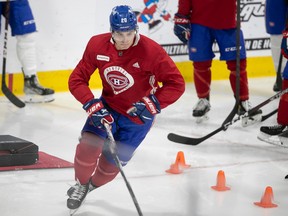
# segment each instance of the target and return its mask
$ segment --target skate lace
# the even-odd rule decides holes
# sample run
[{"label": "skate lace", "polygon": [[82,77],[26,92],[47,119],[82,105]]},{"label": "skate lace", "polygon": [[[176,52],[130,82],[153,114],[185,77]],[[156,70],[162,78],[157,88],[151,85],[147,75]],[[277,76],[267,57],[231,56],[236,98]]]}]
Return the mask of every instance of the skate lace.
[{"label": "skate lace", "polygon": [[199,99],[194,109],[197,110],[203,110],[207,107],[209,107],[209,103],[207,99],[206,98],[203,98]]},{"label": "skate lace", "polygon": [[80,183],[76,183],[78,184],[74,186],[75,189],[71,195],[70,199],[71,198],[72,199],[81,200],[85,195],[87,191],[87,186],[85,185],[81,185]]},{"label": "skate lace", "polygon": [[242,101],[241,104],[241,106],[244,112],[245,112],[249,111],[252,107],[251,103],[249,102],[251,101],[245,100],[247,101]]}]

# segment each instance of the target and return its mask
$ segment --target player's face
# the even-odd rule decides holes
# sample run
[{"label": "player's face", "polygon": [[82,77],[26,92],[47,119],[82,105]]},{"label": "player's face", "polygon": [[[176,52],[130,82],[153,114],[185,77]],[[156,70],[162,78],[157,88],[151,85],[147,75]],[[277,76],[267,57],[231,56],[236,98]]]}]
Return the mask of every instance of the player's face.
[{"label": "player's face", "polygon": [[127,49],[133,44],[136,33],[136,31],[134,30],[130,31],[122,32],[119,31],[119,32],[116,31],[112,33],[112,36],[114,40],[116,49],[119,50],[125,50]]}]

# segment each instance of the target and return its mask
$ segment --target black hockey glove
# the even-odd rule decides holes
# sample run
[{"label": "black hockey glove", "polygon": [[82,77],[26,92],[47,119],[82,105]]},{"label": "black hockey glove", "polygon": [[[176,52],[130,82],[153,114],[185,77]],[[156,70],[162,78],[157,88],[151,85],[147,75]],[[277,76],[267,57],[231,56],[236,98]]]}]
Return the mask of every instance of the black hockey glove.
[{"label": "black hockey glove", "polygon": [[288,36],[288,28],[286,28],[283,32],[282,34],[283,36],[281,47],[281,51],[283,55],[287,60],[288,58],[288,42],[287,44]]},{"label": "black hockey glove", "polygon": [[150,97],[144,97],[139,101],[133,104],[133,105],[134,106],[127,110],[127,112],[130,116],[137,117],[144,123],[148,121],[152,121],[153,120],[153,116],[161,112],[160,104],[156,97],[153,95],[148,96]]},{"label": "black hockey glove", "polygon": [[83,109],[86,111],[94,126],[103,129],[105,129],[104,124],[103,126],[104,121],[109,124],[111,124],[115,121],[114,120],[112,116],[104,106],[101,100],[99,99],[92,99],[92,100],[83,105]]},{"label": "black hockey glove", "polygon": [[190,35],[190,28],[191,30],[190,22],[189,18],[186,16],[176,13],[174,17],[174,33],[182,42],[186,44],[188,42]]}]

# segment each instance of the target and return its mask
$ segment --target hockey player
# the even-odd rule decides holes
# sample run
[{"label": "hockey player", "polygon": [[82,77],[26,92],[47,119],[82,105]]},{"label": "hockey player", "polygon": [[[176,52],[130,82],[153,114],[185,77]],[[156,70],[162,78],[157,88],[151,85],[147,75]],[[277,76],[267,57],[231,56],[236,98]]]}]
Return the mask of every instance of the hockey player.
[{"label": "hockey player", "polygon": [[[235,97],[236,93],[236,36],[237,32],[236,23],[236,0],[232,1],[204,0],[199,1],[187,0],[178,0],[178,10],[174,17],[174,34],[184,43],[188,43],[189,59],[193,61],[194,75],[194,81],[197,94],[199,99],[193,110],[193,116],[200,119],[206,116],[211,107],[210,102],[211,69],[212,60],[215,56],[212,49],[213,43],[217,42],[220,52],[220,60],[226,61],[227,67],[230,72],[230,83]],[[240,102],[239,113],[242,114],[249,110],[251,106],[248,100],[249,98],[249,93],[246,66],[246,53],[242,31],[240,29]],[[257,115],[261,115],[261,111],[258,111]]]},{"label": "hockey player", "polygon": [[[110,124],[117,146],[118,156],[123,166],[129,162],[138,146],[141,144],[152,125],[156,114],[160,113],[162,109],[175,102],[183,93],[185,89],[184,79],[175,64],[162,47],[150,39],[138,33],[137,18],[131,7],[124,5],[114,7],[110,15],[110,26],[111,32],[93,36],[88,43],[82,58],[72,73],[69,79],[69,88],[72,94],[83,106],[88,115],[87,120],[81,132],[81,137],[76,149],[74,164],[76,184],[67,191],[68,196],[67,205],[68,209],[78,209],[88,192],[113,180],[119,172],[104,141],[107,135],[102,123]],[[101,78],[103,89],[100,97],[94,96],[88,85],[90,77],[97,68]],[[157,83],[162,83],[161,87]]]},{"label": "hockey player", "polygon": [[[11,28],[12,36],[15,36],[17,41],[16,47],[17,55],[22,67],[22,71],[24,75],[24,84],[25,102],[30,103],[49,102],[54,100],[54,90],[47,88],[42,87],[39,83],[36,72],[37,68],[36,47],[35,36],[36,38],[36,26],[34,18],[28,0],[14,0],[8,3],[10,4],[9,11],[9,23]],[[7,4],[6,2],[0,2],[0,10],[3,16],[7,15],[5,11]]]},{"label": "hockey player", "polygon": [[[263,126],[260,128],[260,132],[258,136],[259,139],[266,142],[277,145],[283,145],[287,147],[288,147],[288,117],[287,113],[288,109],[288,93],[286,93],[281,96],[279,103],[277,117],[277,121],[278,125],[272,126]],[[283,56],[287,59],[288,59],[288,26],[287,24],[286,30],[283,31],[283,37],[281,47]],[[288,64],[287,62],[283,72],[282,83],[282,90],[287,89],[288,87]]]},{"label": "hockey player", "polygon": [[[282,57],[282,61],[281,64],[280,61],[281,49],[282,33],[285,28],[285,24],[288,10],[288,1],[286,0],[266,0],[265,5],[265,21],[266,31],[269,35],[270,33],[271,48],[271,52],[275,70],[277,73],[280,62],[281,65],[281,66],[280,70],[281,74],[284,69],[286,63],[286,59]],[[281,90],[281,83],[280,81],[280,86],[278,86],[277,80],[273,86],[273,90],[276,92]],[[281,75],[279,78],[281,79]]]}]

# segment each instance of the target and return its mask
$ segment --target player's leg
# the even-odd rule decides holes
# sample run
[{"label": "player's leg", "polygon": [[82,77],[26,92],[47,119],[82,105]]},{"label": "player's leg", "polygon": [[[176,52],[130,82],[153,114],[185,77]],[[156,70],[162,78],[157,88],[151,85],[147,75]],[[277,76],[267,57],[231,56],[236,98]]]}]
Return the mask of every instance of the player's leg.
[{"label": "player's leg", "polygon": [[78,209],[86,197],[87,193],[94,189],[90,182],[91,177],[95,170],[97,165],[97,162],[99,158],[103,148],[105,136],[106,136],[106,132],[98,128],[94,127],[89,118],[88,118],[83,128],[81,136],[79,140],[79,143],[76,148],[76,152],[74,158],[74,168],[76,184],[74,186],[70,187],[67,193],[69,197],[67,201],[67,207],[70,209]]},{"label": "player's leg", "polygon": [[[282,32],[285,28],[286,18],[288,10],[287,3],[287,1],[266,0],[265,5],[265,23],[266,31],[269,35],[270,33],[271,45],[271,52],[275,70],[276,74],[278,74],[278,71],[279,63],[282,63],[280,70],[282,70],[279,72],[283,72],[285,65],[287,60],[284,58],[282,58],[282,62],[278,61],[280,60],[280,53],[282,37]],[[281,85],[279,86],[278,87],[279,83],[275,82],[273,89],[275,91],[280,91],[281,89]]]},{"label": "player's leg", "polygon": [[[236,27],[235,29],[223,30],[218,30],[214,31],[215,37],[217,38],[217,42],[219,46],[220,52],[220,60],[226,60],[227,67],[230,72],[229,78],[231,87],[233,91],[235,98],[238,93],[236,91],[237,71],[238,73],[237,66],[237,52],[236,36],[237,32]],[[240,52],[240,57],[239,78],[240,76],[239,85],[239,98],[240,102],[239,107],[238,114],[243,114],[252,108],[249,99],[249,90],[247,73],[246,56],[246,52],[243,34],[240,29],[240,42],[239,46]],[[253,118],[242,118],[242,126],[246,126],[255,121],[259,121],[261,117],[262,112],[263,111],[259,110],[253,114]]]},{"label": "player's leg", "polygon": [[191,32],[188,45],[189,47],[189,58],[193,63],[193,70],[194,70],[193,74],[195,87],[197,95],[199,99],[193,109],[193,116],[197,118],[197,122],[201,122],[203,118],[205,118],[207,113],[209,112],[211,107],[209,102],[210,96],[211,74],[211,69],[212,60],[215,56],[212,50],[212,47],[214,39],[211,34],[211,32],[209,28],[196,24],[192,24],[191,28]]},{"label": "player's leg", "polygon": [[12,32],[12,36],[16,36],[17,41],[16,48],[18,58],[22,66],[22,70],[24,74],[24,92],[26,96],[25,101],[28,102],[49,102],[54,100],[54,90],[47,88],[43,87],[39,82],[37,76],[36,40],[36,27],[34,18],[29,4],[27,0],[23,0],[21,1],[11,1],[10,14],[10,24]]},{"label": "player's leg", "polygon": [[[288,93],[286,93],[281,96],[279,103],[277,118],[277,123],[279,124],[272,126],[263,126],[260,128],[260,132],[258,136],[259,139],[266,142],[278,145],[284,145],[288,148],[288,117],[287,113],[288,109]],[[282,88],[283,90],[288,88],[288,64],[287,62],[283,73]]]}]

